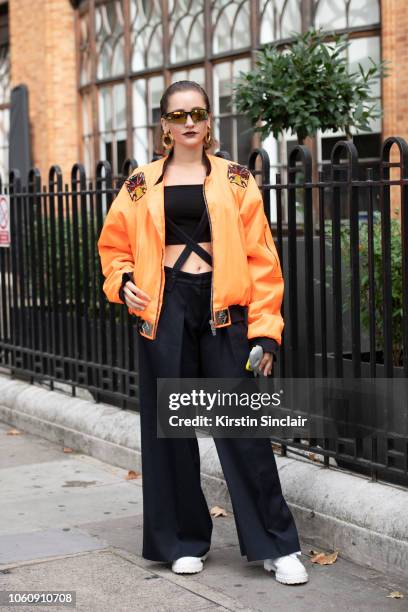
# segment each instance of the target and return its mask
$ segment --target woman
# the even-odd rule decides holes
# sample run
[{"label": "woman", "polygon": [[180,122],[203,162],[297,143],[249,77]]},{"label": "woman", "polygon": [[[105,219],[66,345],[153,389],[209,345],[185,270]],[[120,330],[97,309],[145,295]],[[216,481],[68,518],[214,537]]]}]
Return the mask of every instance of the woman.
[{"label": "woman", "polygon": [[[206,92],[194,81],[178,81],[165,91],[161,100],[162,143],[170,154],[139,168],[128,178],[108,212],[98,243],[105,282],[103,288],[109,300],[127,304],[130,313],[138,317],[139,385],[143,487],[143,557],[154,561],[171,562],[175,573],[195,573],[201,571],[210,546],[212,522],[200,484],[200,457],[196,438],[157,438],[156,381],[157,377],[243,377],[250,348],[257,343],[263,347],[264,355],[259,368],[264,377],[271,374],[274,355],[281,342],[283,323],[280,313],[283,291],[283,281],[279,260],[265,214],[261,194],[248,168],[205,152],[213,145],[210,104]],[[297,531],[292,515],[283,497],[273,452],[269,439],[228,439],[214,438],[231,497],[241,552],[249,561],[263,560],[265,569],[274,572],[277,580],[287,584],[304,583],[308,578],[305,568],[297,557],[301,554]]]}]

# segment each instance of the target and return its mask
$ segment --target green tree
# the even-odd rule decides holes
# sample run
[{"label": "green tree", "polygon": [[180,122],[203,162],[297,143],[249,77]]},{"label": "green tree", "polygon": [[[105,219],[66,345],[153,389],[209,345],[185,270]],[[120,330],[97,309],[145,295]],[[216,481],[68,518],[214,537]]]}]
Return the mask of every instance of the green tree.
[{"label": "green tree", "polygon": [[[247,73],[241,72],[233,88],[233,96],[238,112],[244,114],[251,120],[256,132],[261,132],[263,138],[272,133],[276,138],[285,130],[289,129],[296,133],[299,144],[303,143],[306,137],[315,135],[318,130],[343,130],[351,139],[351,128],[370,131],[369,121],[382,115],[371,93],[372,84],[383,76],[387,76],[386,62],[375,63],[370,57],[371,66],[366,71],[359,63],[359,72],[350,73],[345,51],[349,45],[346,36],[335,36],[332,42],[326,42],[320,30],[313,29],[303,34],[296,34],[292,44],[280,51],[274,43],[257,52],[255,68]],[[263,125],[256,125],[260,120]]]}]

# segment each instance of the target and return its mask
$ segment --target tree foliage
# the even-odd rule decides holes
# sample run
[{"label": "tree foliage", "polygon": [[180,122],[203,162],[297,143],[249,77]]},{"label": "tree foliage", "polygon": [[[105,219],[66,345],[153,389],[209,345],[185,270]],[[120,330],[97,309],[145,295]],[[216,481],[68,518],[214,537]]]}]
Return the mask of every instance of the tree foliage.
[{"label": "tree foliage", "polygon": [[[375,81],[386,75],[386,62],[375,63],[370,57],[370,66],[365,70],[359,63],[359,72],[349,73],[346,50],[349,45],[346,36],[335,36],[332,42],[325,42],[320,30],[311,30],[303,34],[294,35],[294,43],[280,51],[274,43],[257,52],[255,68],[247,73],[241,72],[233,89],[233,97],[238,112],[244,114],[251,120],[256,132],[261,132],[263,138],[272,133],[276,138],[285,130],[292,130],[297,136],[300,144],[306,137],[315,135],[318,130],[342,130],[351,138],[351,127],[360,130],[371,131],[369,124],[370,120],[380,117],[381,113],[371,92],[371,87]],[[259,126],[255,126],[259,121],[263,123]]]}]

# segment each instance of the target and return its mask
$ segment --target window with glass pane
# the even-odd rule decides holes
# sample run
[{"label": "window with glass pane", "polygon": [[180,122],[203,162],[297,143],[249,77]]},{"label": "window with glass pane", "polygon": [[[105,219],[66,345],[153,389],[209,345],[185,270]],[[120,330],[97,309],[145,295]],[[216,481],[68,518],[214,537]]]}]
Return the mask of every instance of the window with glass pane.
[{"label": "window with glass pane", "polygon": [[247,0],[213,0],[211,10],[211,15],[213,27],[213,53],[220,53],[236,49],[248,47],[251,43],[250,30],[250,2]]},{"label": "window with glass pane", "polygon": [[155,138],[159,130],[160,118],[160,100],[164,90],[164,80],[162,76],[159,76],[148,79],[137,79],[133,84],[133,155],[136,159],[139,165],[150,162],[153,157],[156,145]]},{"label": "window with glass pane", "polygon": [[9,114],[10,92],[10,65],[9,44],[4,44],[0,46],[0,175],[3,181],[5,181],[9,170],[8,158],[9,136]]},{"label": "window with glass pane", "polygon": [[260,31],[260,40],[261,44],[291,37],[294,31],[301,32],[301,0],[260,0],[260,11],[259,15]]},{"label": "window with glass pane", "polygon": [[[366,71],[371,65],[370,57],[377,64],[380,60],[380,36],[365,36],[363,37],[349,39],[349,45],[346,51],[349,69],[349,73],[359,73],[359,63]],[[371,87],[371,95],[373,99],[370,104],[375,104],[379,109],[381,106],[381,81],[375,81]],[[381,132],[381,120],[378,118],[369,122],[370,127],[373,132]],[[352,127],[352,133],[356,133]]]},{"label": "window with glass pane", "polygon": [[124,39],[123,30],[124,26],[123,13],[123,9],[121,0],[109,0],[109,1],[95,7],[95,27],[97,58],[97,78],[102,79],[119,75],[124,73]]},{"label": "window with glass pane", "polygon": [[8,108],[0,108],[0,175],[3,181],[6,182],[9,169],[9,164],[8,160],[9,154],[9,126],[10,114]]},{"label": "window with glass pane", "polygon": [[0,48],[0,105],[9,104],[10,96],[10,64],[9,45],[1,45]]},{"label": "window with glass pane", "polygon": [[85,85],[91,81],[91,60],[90,49],[89,26],[89,15],[85,14],[80,18],[79,27],[79,44],[80,66],[80,86]]},{"label": "window with glass pane", "polygon": [[145,68],[163,66],[163,56],[162,41],[163,37],[162,26],[162,13],[160,0],[130,0],[131,42],[131,59],[132,71],[137,72]]},{"label": "window with glass pane", "polygon": [[369,25],[379,23],[380,19],[380,5],[379,0],[316,0],[314,11],[315,17],[315,26],[328,30],[342,29]]},{"label": "window with glass pane", "polygon": [[[371,132],[364,132],[351,128],[354,143],[359,155],[361,178],[365,178],[365,167],[373,168],[374,175],[378,176],[381,137],[382,123],[380,118],[369,121]],[[366,70],[370,65],[369,56],[376,64],[380,59],[380,36],[374,36],[351,39],[349,47],[347,51],[349,68],[349,72],[359,72],[358,63]],[[318,140],[320,166],[325,172],[329,171],[328,163],[332,149],[336,142],[345,138],[344,132],[338,131],[321,134]],[[375,82],[370,90],[373,100],[369,103],[381,108],[381,82]],[[343,218],[347,217],[348,209],[344,201],[340,212]],[[366,197],[364,193],[360,205],[360,210],[365,210],[367,205]]]},{"label": "window with glass pane", "polygon": [[95,168],[94,153],[94,140],[92,120],[92,99],[90,94],[82,94],[82,120],[83,160],[87,176],[93,176]]},{"label": "window with glass pane", "polygon": [[171,83],[182,80],[190,80],[196,82],[204,88],[205,88],[205,75],[204,68],[199,67],[194,69],[175,71],[171,76]]},{"label": "window with glass pane", "polygon": [[171,63],[175,63],[200,58],[204,56],[204,0],[169,0],[168,5],[169,9],[170,45],[170,59]]},{"label": "window with glass pane", "polygon": [[[373,36],[371,37],[365,37],[350,39],[350,45],[348,49],[348,60],[350,72],[359,72],[359,63],[366,70],[371,66],[370,57],[375,63],[379,63],[381,54],[380,45],[380,36]],[[371,96],[374,98],[373,103],[375,102],[380,109],[381,105],[381,83],[378,79],[371,87]],[[371,129],[375,132],[381,132],[381,119],[371,120],[370,125]]]},{"label": "window with glass pane", "polygon": [[109,161],[115,174],[119,174],[126,157],[126,105],[125,84],[119,84],[111,87],[104,87],[99,89],[99,126],[100,148],[100,158]]},{"label": "window with glass pane", "polygon": [[[261,146],[268,154],[270,162],[270,170],[271,182],[276,182],[276,174],[281,172],[281,167],[279,145],[279,141],[271,134],[261,141]],[[277,194],[276,190],[270,190],[270,213],[271,211],[270,221],[274,224],[277,220]]]},{"label": "window with glass pane", "polygon": [[240,72],[247,72],[250,68],[250,60],[247,58],[230,62],[223,62],[214,66],[214,118],[215,136],[220,143],[220,149],[228,151],[233,159],[240,163],[247,164],[250,151],[252,147],[252,140],[253,130],[249,121],[246,116],[237,114],[232,104],[232,87]]}]

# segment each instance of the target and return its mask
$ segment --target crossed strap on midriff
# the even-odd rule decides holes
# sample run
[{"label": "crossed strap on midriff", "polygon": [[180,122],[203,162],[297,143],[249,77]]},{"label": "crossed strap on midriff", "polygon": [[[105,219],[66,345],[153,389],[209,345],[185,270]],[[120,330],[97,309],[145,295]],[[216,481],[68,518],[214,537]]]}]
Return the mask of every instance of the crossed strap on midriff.
[{"label": "crossed strap on midriff", "polygon": [[208,218],[207,211],[204,209],[202,216],[191,237],[180,228],[166,215],[165,221],[167,225],[171,227],[175,235],[181,240],[187,244],[176,261],[172,269],[172,278],[171,276],[172,283],[170,287],[171,288],[179,271],[192,251],[196,252],[198,255],[210,265],[212,265],[212,256],[197,243],[196,239],[208,223]]}]

